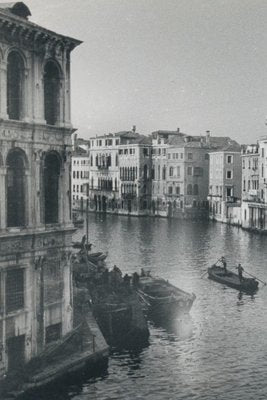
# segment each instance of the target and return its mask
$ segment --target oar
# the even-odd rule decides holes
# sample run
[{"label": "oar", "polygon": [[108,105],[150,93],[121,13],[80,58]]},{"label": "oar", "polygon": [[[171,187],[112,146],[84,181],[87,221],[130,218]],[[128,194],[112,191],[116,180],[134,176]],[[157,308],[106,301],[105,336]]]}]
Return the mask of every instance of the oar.
[{"label": "oar", "polygon": [[251,274],[244,270],[244,272],[255,279],[259,281],[265,285],[267,284],[267,283],[261,280],[255,276]]},{"label": "oar", "polygon": [[208,272],[209,271],[204,271],[206,272],[202,275],[201,275],[200,279],[202,279]]}]

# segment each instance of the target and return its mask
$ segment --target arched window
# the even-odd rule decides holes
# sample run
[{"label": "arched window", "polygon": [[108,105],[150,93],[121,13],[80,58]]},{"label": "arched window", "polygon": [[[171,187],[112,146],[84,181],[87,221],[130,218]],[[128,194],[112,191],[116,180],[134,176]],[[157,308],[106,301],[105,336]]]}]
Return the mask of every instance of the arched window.
[{"label": "arched window", "polygon": [[24,65],[23,61],[21,57],[17,52],[13,51],[8,55],[7,64],[7,112],[10,119],[17,120],[21,120],[23,116],[22,111],[23,104],[22,103],[23,93],[24,71]]},{"label": "arched window", "polygon": [[162,170],[162,179],[165,180],[166,180],[166,167],[165,164]]},{"label": "arched window", "polygon": [[60,164],[60,160],[58,155],[54,153],[48,153],[45,158],[44,173],[44,188],[45,210],[45,224],[58,223],[59,205],[59,186]]},{"label": "arched window", "polygon": [[59,70],[57,66],[54,62],[50,61],[45,65],[44,72],[44,101],[45,119],[47,124],[54,125],[59,121],[60,109],[60,77]]},{"label": "arched window", "polygon": [[25,200],[26,188],[25,169],[26,159],[25,155],[22,150],[18,149],[14,149],[9,152],[7,159],[7,227],[17,227],[26,225],[25,208]]},{"label": "arched window", "polygon": [[193,195],[198,195],[199,194],[198,185],[199,184],[194,184],[193,189]]},{"label": "arched window", "polygon": [[187,195],[192,195],[192,185],[190,184],[188,184],[187,189]]}]

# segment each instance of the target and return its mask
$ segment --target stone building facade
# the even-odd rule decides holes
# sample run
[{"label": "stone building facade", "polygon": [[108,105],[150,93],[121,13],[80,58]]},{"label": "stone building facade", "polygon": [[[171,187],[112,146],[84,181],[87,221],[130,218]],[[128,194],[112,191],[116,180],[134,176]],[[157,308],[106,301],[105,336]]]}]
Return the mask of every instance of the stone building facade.
[{"label": "stone building facade", "polygon": [[83,211],[85,209],[86,205],[87,194],[86,185],[89,184],[89,168],[90,161],[89,148],[84,148],[77,145],[74,149],[72,156],[72,178],[71,182],[72,194],[72,206],[73,210],[79,210]]},{"label": "stone building facade", "polygon": [[89,201],[90,211],[137,215],[148,213],[150,207],[151,189],[151,139],[136,132],[134,127],[132,131],[126,131],[95,137],[90,140]]},{"label": "stone building facade", "polygon": [[62,336],[72,329],[72,288],[70,264],[70,249],[73,226],[71,220],[70,176],[71,168],[71,135],[73,130],[70,119],[70,52],[81,42],[44,29],[29,21],[30,12],[25,4],[18,2],[0,4],[0,144],[0,316],[0,377],[11,371],[41,352],[46,344]]},{"label": "stone building facade", "polygon": [[209,217],[211,219],[227,223],[233,223],[234,218],[236,224],[241,224],[240,208],[241,204],[241,182],[242,178],[241,165],[241,146],[236,142],[229,139],[228,144],[219,149],[212,151],[209,155],[210,159],[209,168],[209,192],[208,196],[209,202]]}]

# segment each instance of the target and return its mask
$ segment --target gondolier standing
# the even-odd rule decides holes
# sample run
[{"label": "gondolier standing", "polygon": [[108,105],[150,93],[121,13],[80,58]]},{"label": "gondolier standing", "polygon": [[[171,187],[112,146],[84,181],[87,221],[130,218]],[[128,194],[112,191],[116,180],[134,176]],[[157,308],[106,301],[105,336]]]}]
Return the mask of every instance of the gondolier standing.
[{"label": "gondolier standing", "polygon": [[237,269],[238,269],[238,273],[240,281],[241,283],[243,279],[243,272],[244,270],[240,263],[239,262]]},{"label": "gondolier standing", "polygon": [[227,272],[227,265],[226,260],[224,256],[222,256],[221,259],[222,264],[223,264],[224,273],[226,276]]}]

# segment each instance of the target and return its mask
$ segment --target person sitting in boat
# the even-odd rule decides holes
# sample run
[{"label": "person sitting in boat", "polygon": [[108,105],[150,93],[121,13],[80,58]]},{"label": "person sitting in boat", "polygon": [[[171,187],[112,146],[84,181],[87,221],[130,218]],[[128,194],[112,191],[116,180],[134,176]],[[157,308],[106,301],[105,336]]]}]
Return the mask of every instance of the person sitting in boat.
[{"label": "person sitting in boat", "polygon": [[240,281],[241,283],[243,279],[243,272],[244,270],[240,263],[239,262],[237,269],[238,269],[238,273]]},{"label": "person sitting in boat", "polygon": [[221,261],[223,265],[224,274],[227,275],[227,264],[226,260],[224,256],[222,256],[221,259]]}]

